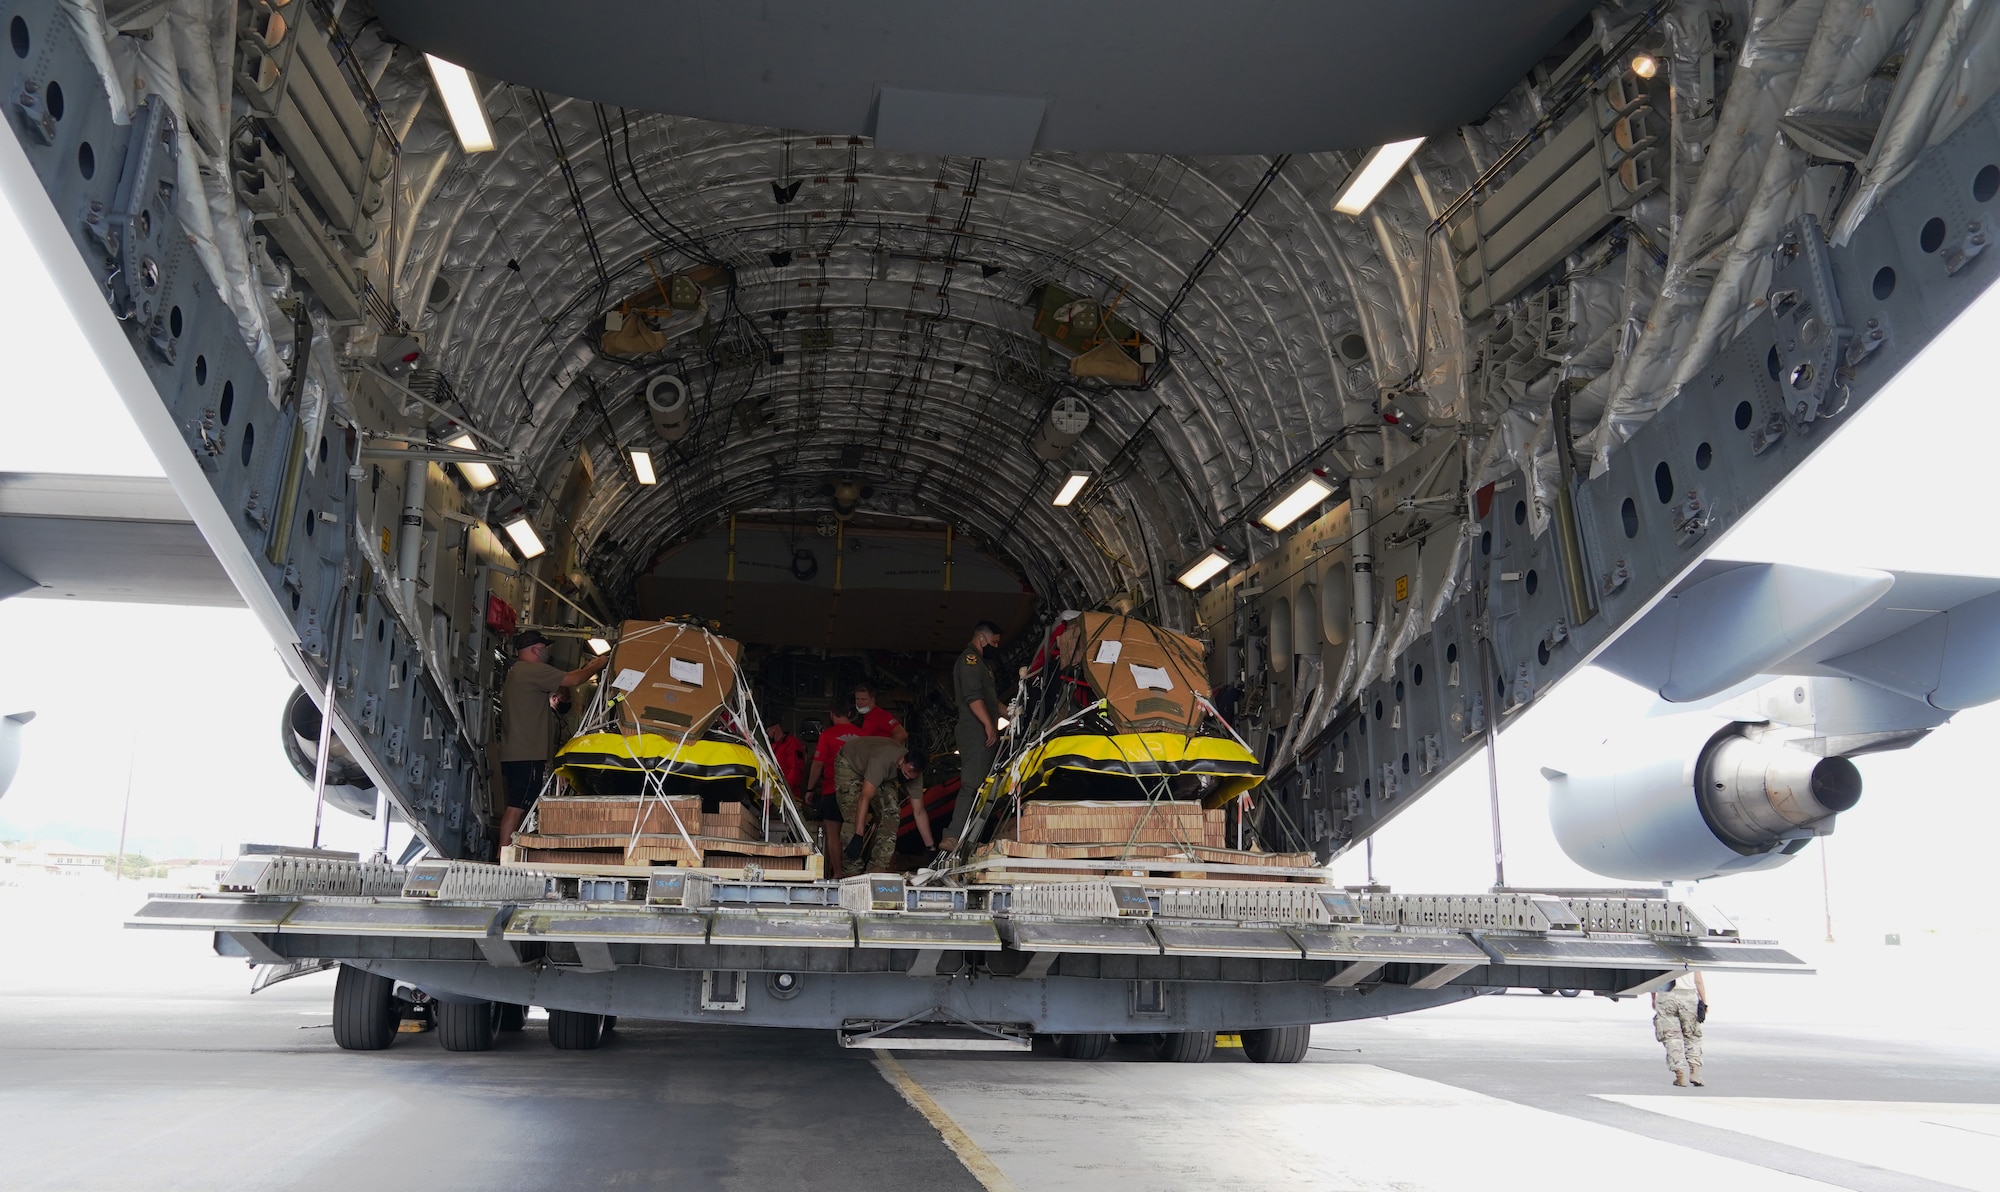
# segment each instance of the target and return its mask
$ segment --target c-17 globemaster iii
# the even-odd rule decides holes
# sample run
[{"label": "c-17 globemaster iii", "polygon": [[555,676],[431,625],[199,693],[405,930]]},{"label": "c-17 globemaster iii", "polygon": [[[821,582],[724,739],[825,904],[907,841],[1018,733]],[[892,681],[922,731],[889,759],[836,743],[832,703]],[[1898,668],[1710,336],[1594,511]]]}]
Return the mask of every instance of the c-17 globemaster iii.
[{"label": "c-17 globemaster iii", "polygon": [[[559,1016],[558,1045],[594,1047],[608,1015],[835,1029],[853,1046],[1023,1046],[1042,1033],[1087,1056],[1111,1033],[1158,1035],[1169,1058],[1202,1059],[1215,1031],[1242,1031],[1251,1059],[1298,1060],[1310,1023],[1407,1011],[1513,986],[1643,994],[1693,967],[1795,971],[1797,960],[1655,890],[1425,897],[1329,885],[1323,862],[1366,841],[1578,667],[1594,660],[1691,706],[1764,693],[1609,761],[1551,761],[1559,838],[1577,859],[1623,881],[1701,878],[1784,863],[1861,797],[1849,756],[1912,744],[1956,710],[1993,699],[1994,585],[1955,577],[1715,563],[1708,550],[1988,286],[2000,157],[1996,12],[1966,4],[1526,3],[1008,6],[608,3],[590,8],[449,0],[0,0],[9,66],[0,181],[166,476],[165,484],[0,477],[0,593],[244,604],[269,633],[302,690],[283,714],[283,744],[325,804],[413,829],[416,852],[395,861],[276,846],[248,851],[216,894],[148,902],[137,924],[201,929],[273,974],[340,965],[335,1031],[347,1047],[386,1046],[399,1011],[427,1006],[452,1047],[479,1049],[530,1003]],[[767,727],[814,742],[861,687],[864,720],[922,757],[912,799],[971,808],[967,839],[847,878],[805,814],[850,815],[784,769]],[[534,792],[503,789],[502,694],[516,639],[564,677],[614,660],[573,695]],[[958,773],[953,664],[991,667],[1009,720],[987,774]],[[506,803],[541,797],[521,836],[497,839]],[[964,644],[981,622],[1006,643],[993,659]]]}]

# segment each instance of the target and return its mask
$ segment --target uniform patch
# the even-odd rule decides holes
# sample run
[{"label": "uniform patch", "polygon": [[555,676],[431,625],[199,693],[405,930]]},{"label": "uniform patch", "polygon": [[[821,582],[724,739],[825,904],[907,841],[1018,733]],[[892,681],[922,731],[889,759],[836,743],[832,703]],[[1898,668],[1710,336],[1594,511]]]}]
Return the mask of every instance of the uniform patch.
[{"label": "uniform patch", "polygon": [[979,661],[977,656],[972,653],[967,653],[964,658],[964,662],[969,665],[976,665]]}]

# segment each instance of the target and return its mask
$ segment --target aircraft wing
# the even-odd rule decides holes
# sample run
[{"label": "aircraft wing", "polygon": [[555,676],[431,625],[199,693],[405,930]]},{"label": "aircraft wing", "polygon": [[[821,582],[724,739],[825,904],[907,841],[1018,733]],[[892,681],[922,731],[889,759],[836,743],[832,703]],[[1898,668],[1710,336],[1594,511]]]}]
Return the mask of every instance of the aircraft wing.
[{"label": "aircraft wing", "polygon": [[1711,559],[1696,565],[1664,598],[1597,656],[1596,663],[1677,703],[1695,702],[1722,693],[1761,674],[1857,679],[1942,710],[1959,710],[2000,695],[2000,578],[1900,571],[1828,570],[1789,565]]},{"label": "aircraft wing", "polygon": [[166,478],[0,472],[0,599],[11,595],[160,604],[243,607],[243,602]]}]

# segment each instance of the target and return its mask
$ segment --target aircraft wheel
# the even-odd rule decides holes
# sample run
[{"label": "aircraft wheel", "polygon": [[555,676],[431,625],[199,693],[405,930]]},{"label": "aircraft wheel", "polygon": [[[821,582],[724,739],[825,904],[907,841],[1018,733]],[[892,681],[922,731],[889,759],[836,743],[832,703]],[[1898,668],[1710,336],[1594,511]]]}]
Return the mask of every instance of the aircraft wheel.
[{"label": "aircraft wheel", "polygon": [[1310,1046],[1310,1025],[1242,1031],[1240,1035],[1246,1058],[1255,1063],[1297,1063],[1303,1060]]},{"label": "aircraft wheel", "polygon": [[1194,1032],[1174,1032],[1158,1036],[1155,1045],[1155,1054],[1160,1061],[1180,1063],[1199,1063],[1207,1061],[1213,1053],[1215,1042],[1215,1031],[1198,1031]]},{"label": "aircraft wheel", "polygon": [[436,1028],[440,1043],[445,1050],[457,1052],[485,1051],[491,1049],[498,1034],[501,1014],[495,1003],[482,1001],[474,1003],[438,1002],[435,1008]]},{"label": "aircraft wheel", "polygon": [[565,1050],[589,1050],[598,1048],[603,1041],[605,1015],[552,1009],[549,1012],[549,1038],[555,1048]]},{"label": "aircraft wheel", "polygon": [[1581,991],[1573,988],[1566,988],[1559,991],[1561,996],[1565,998],[1574,998],[1579,996]]},{"label": "aircraft wheel", "polygon": [[495,1003],[497,1011],[498,1031],[508,1033],[515,1033],[524,1030],[528,1008],[524,1005],[507,1003]]},{"label": "aircraft wheel", "polygon": [[1110,1045],[1110,1035],[1105,1033],[1086,1033],[1082,1034],[1064,1034],[1056,1037],[1056,1053],[1063,1058],[1075,1060],[1096,1060],[1103,1057]]},{"label": "aircraft wheel", "polygon": [[334,996],[333,1032],[336,1045],[345,1050],[379,1050],[388,1048],[397,1036],[400,1015],[394,994],[394,982],[389,978],[343,964],[337,975]]}]

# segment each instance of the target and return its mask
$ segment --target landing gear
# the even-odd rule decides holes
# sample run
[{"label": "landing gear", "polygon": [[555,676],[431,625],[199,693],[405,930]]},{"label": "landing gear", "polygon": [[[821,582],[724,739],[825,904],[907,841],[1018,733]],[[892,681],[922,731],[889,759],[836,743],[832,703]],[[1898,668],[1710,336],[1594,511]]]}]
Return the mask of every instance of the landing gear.
[{"label": "landing gear", "polygon": [[343,964],[337,974],[334,998],[333,1030],[335,1042],[340,1048],[350,1050],[381,1050],[390,1046],[397,1034],[401,1016],[392,979]]},{"label": "landing gear", "polygon": [[501,1009],[496,1003],[483,1001],[470,1003],[454,1002],[438,1002],[434,1009],[436,1027],[440,1043],[445,1050],[457,1052],[484,1051],[491,1049],[500,1029]]},{"label": "landing gear", "polygon": [[549,1013],[549,1036],[553,1047],[563,1050],[591,1050],[601,1046],[606,1029],[606,1015],[551,1009]]},{"label": "landing gear", "polygon": [[518,1033],[524,1029],[528,1007],[523,1005],[507,1003],[495,1003],[498,1021],[498,1030],[503,1033]]},{"label": "landing gear", "polygon": [[1164,1062],[1187,1063],[1202,1063],[1209,1059],[1214,1050],[1216,1034],[1212,1031],[1174,1032],[1158,1036],[1154,1046],[1157,1058]]},{"label": "landing gear", "polygon": [[1092,1033],[1088,1034],[1063,1034],[1055,1037],[1055,1051],[1062,1058],[1077,1060],[1096,1060],[1103,1057],[1111,1044],[1111,1035],[1107,1033]]},{"label": "landing gear", "polygon": [[1240,1036],[1245,1057],[1255,1063],[1298,1063],[1304,1059],[1310,1044],[1310,1025],[1241,1031]]}]

